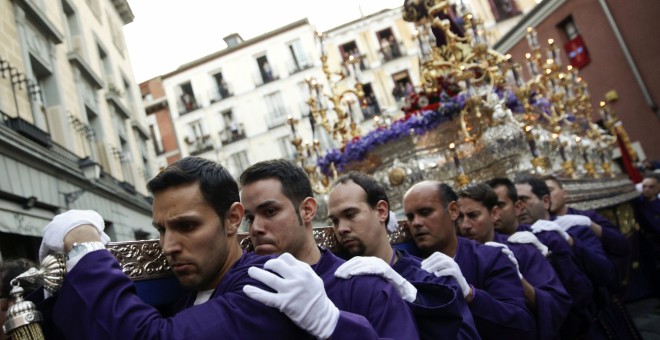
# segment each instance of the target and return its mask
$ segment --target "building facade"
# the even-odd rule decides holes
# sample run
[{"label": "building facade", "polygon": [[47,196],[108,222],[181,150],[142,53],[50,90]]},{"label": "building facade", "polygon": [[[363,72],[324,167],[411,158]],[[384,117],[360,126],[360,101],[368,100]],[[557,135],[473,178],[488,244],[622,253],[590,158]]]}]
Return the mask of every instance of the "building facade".
[{"label": "building facade", "polygon": [[113,240],[130,240],[152,236],[150,200],[146,196],[145,182],[155,174],[154,153],[146,128],[144,108],[133,75],[121,28],[134,19],[127,1],[93,0],[67,0],[47,1],[16,0],[0,2],[1,27],[0,62],[0,110],[3,116],[0,128],[0,254],[4,257],[36,257],[43,227],[59,212],[69,208],[97,210],[106,219],[106,230]]},{"label": "building facade", "polygon": [[[511,54],[515,60],[524,61],[529,48],[525,38],[527,27],[535,27],[538,33],[538,40],[545,48],[547,39],[554,39],[558,44],[563,62],[580,68],[580,74],[588,83],[593,107],[598,109],[600,100],[610,102],[610,107],[621,120],[636,148],[640,159],[660,159],[660,122],[658,108],[660,97],[660,70],[656,65],[660,57],[660,44],[656,43],[656,33],[660,31],[660,22],[656,17],[660,10],[660,2],[649,0],[637,2],[633,5],[621,2],[601,0],[555,0],[542,2],[527,15],[494,46],[501,52]],[[602,119],[596,109],[593,121]]]}]

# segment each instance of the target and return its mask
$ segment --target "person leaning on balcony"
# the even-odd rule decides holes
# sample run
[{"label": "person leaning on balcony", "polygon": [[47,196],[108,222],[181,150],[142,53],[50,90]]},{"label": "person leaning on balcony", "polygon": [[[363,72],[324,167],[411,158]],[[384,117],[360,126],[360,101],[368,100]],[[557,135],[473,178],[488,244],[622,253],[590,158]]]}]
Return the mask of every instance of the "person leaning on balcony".
[{"label": "person leaning on balcony", "polygon": [[[122,271],[118,262],[105,247],[109,239],[103,231],[105,223],[100,214],[90,210],[71,210],[56,216],[45,228],[40,253],[41,258],[50,252],[67,252],[67,272],[62,286],[54,298],[53,317],[56,326],[69,339],[211,339],[221,337],[225,339],[256,339],[267,336],[271,339],[300,339],[313,338],[276,309],[266,306],[246,296],[242,288],[247,285],[265,288],[260,282],[250,278],[247,271],[251,268],[260,268],[270,259],[242,251],[237,240],[237,232],[243,217],[243,207],[239,202],[238,186],[227,170],[218,163],[197,157],[187,157],[172,164],[150,181],[147,186],[153,194],[153,224],[160,235],[160,246],[180,284],[191,291],[181,302],[182,309],[172,317],[165,318],[153,307],[145,303],[136,295],[133,283]],[[326,312],[330,315],[340,313],[330,308]]]}]

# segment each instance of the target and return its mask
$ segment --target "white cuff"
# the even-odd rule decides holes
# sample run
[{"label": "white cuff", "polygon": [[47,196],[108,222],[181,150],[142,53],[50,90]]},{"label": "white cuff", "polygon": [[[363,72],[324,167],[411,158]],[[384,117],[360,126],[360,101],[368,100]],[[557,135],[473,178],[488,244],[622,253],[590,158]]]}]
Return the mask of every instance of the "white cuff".
[{"label": "white cuff", "polygon": [[81,258],[90,252],[102,249],[106,249],[104,244],[101,242],[80,242],[82,243],[74,242],[72,249],[68,253],[66,257],[66,264],[67,272],[70,272],[75,266]]}]

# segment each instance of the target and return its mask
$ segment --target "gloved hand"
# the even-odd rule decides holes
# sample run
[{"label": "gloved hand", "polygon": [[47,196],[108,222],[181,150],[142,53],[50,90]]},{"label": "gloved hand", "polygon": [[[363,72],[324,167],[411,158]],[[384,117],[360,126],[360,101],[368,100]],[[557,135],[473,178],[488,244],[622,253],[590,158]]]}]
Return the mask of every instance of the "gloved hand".
[{"label": "gloved hand", "polygon": [[501,243],[495,242],[486,242],[485,244],[486,246],[497,247],[501,248],[501,252],[507,256],[508,258],[514,265],[518,274],[519,278],[522,279],[523,277],[520,271],[518,262],[513,253],[509,248],[507,245]]},{"label": "gloved hand", "polygon": [[471,289],[463,275],[460,268],[454,259],[440,252],[435,252],[430,256],[421,262],[421,267],[422,269],[439,277],[444,276],[451,276],[456,279],[460,287],[464,297],[468,296]]},{"label": "gloved hand", "polygon": [[393,211],[389,211],[389,221],[387,225],[386,226],[388,233],[392,233],[398,230],[399,225],[397,220],[396,215]]},{"label": "gloved hand", "polygon": [[513,243],[517,243],[524,244],[526,243],[534,245],[542,254],[545,258],[548,255],[549,251],[548,247],[541,243],[537,237],[531,232],[527,231],[520,231],[513,234],[509,237],[507,241]]},{"label": "gloved hand", "polygon": [[570,239],[570,235],[563,230],[560,225],[552,221],[544,220],[537,220],[531,227],[533,233],[538,233],[544,231],[555,231],[559,233],[564,239],[568,241]]},{"label": "gloved hand", "polygon": [[87,224],[93,225],[98,230],[101,242],[106,246],[110,241],[109,236],[103,232],[105,225],[103,218],[95,211],[91,210],[70,210],[54,217],[52,221],[44,228],[42,241],[39,252],[39,257],[40,261],[50,253],[64,253],[64,239],[68,232],[79,226]]},{"label": "gloved hand", "polygon": [[580,215],[574,215],[568,214],[570,215],[565,215],[557,217],[554,221],[556,223],[563,229],[561,230],[567,231],[571,228],[575,226],[587,226],[587,227],[591,226],[592,222],[590,218],[586,216]]},{"label": "gloved hand", "polygon": [[[285,253],[276,258],[266,262],[263,269],[255,267],[249,268],[248,272],[249,276],[275,290],[276,294],[250,285],[243,286],[244,293],[249,297],[271,307],[277,308],[286,315],[298,326],[320,339],[327,339],[333,333],[339,318],[339,310],[330,300],[327,296],[322,279],[318,277],[309,265],[296,259],[290,253]],[[273,274],[264,268],[273,271]]]},{"label": "gloved hand", "polygon": [[363,275],[377,275],[382,277],[395,287],[401,296],[406,301],[411,302],[415,301],[417,293],[417,289],[409,282],[399,274],[380,258],[374,257],[365,257],[357,256],[342,264],[335,272],[335,277],[346,279],[356,276]]}]

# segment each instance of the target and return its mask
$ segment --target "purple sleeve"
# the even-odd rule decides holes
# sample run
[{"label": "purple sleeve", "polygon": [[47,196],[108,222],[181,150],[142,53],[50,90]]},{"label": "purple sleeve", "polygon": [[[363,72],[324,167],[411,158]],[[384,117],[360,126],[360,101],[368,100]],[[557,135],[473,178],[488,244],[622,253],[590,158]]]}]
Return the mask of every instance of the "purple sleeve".
[{"label": "purple sleeve", "polygon": [[[347,302],[342,309],[349,310],[353,313],[364,316],[381,338],[402,339],[419,339],[419,334],[411,310],[393,286],[379,276],[358,276],[346,280],[351,284],[342,291],[340,296],[331,297],[332,300],[339,299]],[[352,329],[341,329],[337,327],[334,337],[340,339],[358,337]],[[351,297],[362,297],[357,299]]]},{"label": "purple sleeve", "polygon": [[623,258],[627,259],[630,254],[630,247],[628,241],[624,235],[620,232],[619,228],[603,216],[592,210],[585,211],[576,211],[576,213],[585,215],[602,228],[602,234],[600,238],[604,251],[612,257],[619,258]]},{"label": "purple sleeve", "polygon": [[396,271],[417,288],[417,300],[409,304],[417,323],[421,339],[480,339],[471,312],[454,277],[438,277],[421,269],[421,259],[405,253],[393,267]]},{"label": "purple sleeve", "polygon": [[136,296],[133,282],[123,274],[115,258],[108,251],[95,251],[84,256],[73,270],[66,275],[63,285],[58,293],[54,309],[54,322],[68,339],[205,339],[216,338],[221,334],[223,339],[254,339],[268,334],[270,338],[290,339],[295,338],[312,338],[295,325],[282,313],[247,297],[242,291],[243,284],[257,284],[247,276],[238,278],[239,284],[233,285],[230,290],[200,305],[184,310],[170,318],[163,318],[156,309],[146,304]]},{"label": "purple sleeve", "polygon": [[363,316],[343,311],[340,311],[340,316],[335,330],[331,336],[331,338],[338,339],[347,339],[353,337],[361,339],[386,339],[379,336],[369,322]]},{"label": "purple sleeve", "polygon": [[616,272],[613,264],[607,257],[603,249],[601,241],[595,235],[589,227],[579,226],[575,226],[566,231],[572,236],[575,243],[573,249],[577,258],[581,263],[586,273],[594,285],[602,286],[606,286],[612,283],[615,279]]},{"label": "purple sleeve", "polygon": [[[481,259],[481,262],[488,264],[483,273],[483,284],[478,288],[474,288],[474,299],[469,303],[479,334],[485,339],[530,339],[535,337],[535,322],[525,304],[522,285],[515,267],[499,250],[495,252],[482,253],[478,256],[490,256],[492,259]],[[474,273],[465,275],[475,277]],[[465,267],[461,266],[461,271]]]},{"label": "purple sleeve", "polygon": [[536,311],[537,330],[539,335],[538,339],[555,339],[559,337],[559,330],[569,311],[571,304],[571,299],[549,262],[546,259],[534,246],[528,245],[513,245],[511,248],[519,262],[521,272],[524,278],[534,287],[536,296]]}]

